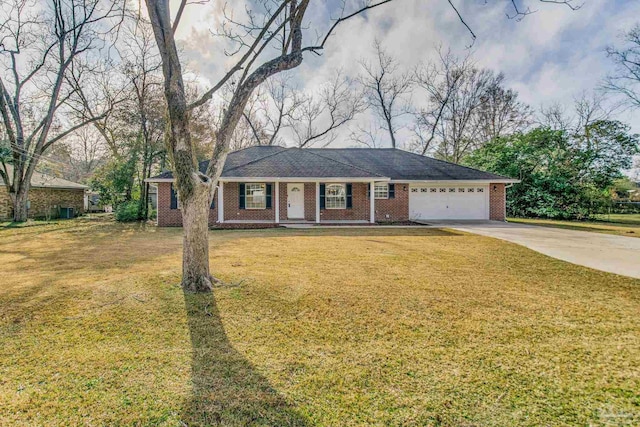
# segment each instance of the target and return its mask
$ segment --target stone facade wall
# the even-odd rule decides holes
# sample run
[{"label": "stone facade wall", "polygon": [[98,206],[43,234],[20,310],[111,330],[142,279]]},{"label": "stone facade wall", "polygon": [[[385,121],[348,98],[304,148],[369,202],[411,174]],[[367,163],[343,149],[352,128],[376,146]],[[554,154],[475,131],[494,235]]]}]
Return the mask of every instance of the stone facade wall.
[{"label": "stone facade wall", "polygon": [[375,218],[377,222],[390,222],[407,221],[409,216],[409,184],[395,183],[394,186],[394,199],[376,199],[374,204],[375,210]]},{"label": "stone facade wall", "polygon": [[[48,217],[55,218],[59,217],[61,207],[69,207],[74,208],[76,215],[80,215],[84,214],[84,189],[69,189],[47,188],[40,188],[36,187],[29,190],[29,194],[30,208],[28,214],[29,218],[44,218]],[[8,193],[6,187],[2,186],[0,189],[0,219],[9,221],[12,217],[13,207]]]},{"label": "stone facade wall", "polygon": [[505,184],[501,183],[494,184],[490,184],[489,188],[490,194],[489,202],[490,206],[490,220],[505,221],[506,217],[506,193]]}]

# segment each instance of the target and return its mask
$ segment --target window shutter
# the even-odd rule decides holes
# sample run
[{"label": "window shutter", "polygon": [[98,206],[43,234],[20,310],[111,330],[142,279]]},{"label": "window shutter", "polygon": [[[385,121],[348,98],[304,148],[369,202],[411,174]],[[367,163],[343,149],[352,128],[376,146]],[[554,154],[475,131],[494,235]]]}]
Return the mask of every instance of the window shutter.
[{"label": "window shutter", "polygon": [[371,188],[370,184],[367,184],[367,199],[370,199],[371,195],[371,191],[370,188]]},{"label": "window shutter", "polygon": [[272,207],[272,184],[268,183],[266,185],[266,209],[271,209]]},{"label": "window shutter", "polygon": [[352,185],[351,183],[347,183],[346,186],[346,207],[347,209],[351,209],[352,207]]},{"label": "window shutter", "polygon": [[320,187],[320,209],[325,209],[325,184],[321,183],[319,187]]},{"label": "window shutter", "polygon": [[243,183],[239,183],[239,209],[245,209],[245,184]]},{"label": "window shutter", "polygon": [[210,209],[214,209],[215,207],[215,199],[217,195],[218,191],[216,190],[215,194],[214,192],[214,197],[212,199],[211,206],[210,204]]},{"label": "window shutter", "polygon": [[172,182],[170,185],[170,209],[173,210],[177,209],[177,195]]},{"label": "window shutter", "polygon": [[391,199],[395,198],[395,184],[388,184],[388,198]]}]

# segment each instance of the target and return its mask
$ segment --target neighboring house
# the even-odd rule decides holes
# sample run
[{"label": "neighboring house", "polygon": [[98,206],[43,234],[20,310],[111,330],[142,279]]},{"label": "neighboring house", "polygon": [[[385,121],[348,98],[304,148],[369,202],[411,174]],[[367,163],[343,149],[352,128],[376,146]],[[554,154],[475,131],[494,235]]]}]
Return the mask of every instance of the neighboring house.
[{"label": "neighboring house", "polygon": [[[452,219],[505,220],[505,186],[519,181],[512,179],[396,149],[305,149],[270,146],[257,146],[229,153],[209,214],[209,225],[233,224],[305,222],[314,223],[355,223],[398,222],[412,220],[447,220]],[[147,180],[158,186],[158,201],[157,224],[161,226],[180,226],[182,222],[179,197],[172,184],[174,180],[171,172],[165,172]],[[205,170],[208,162],[201,162],[200,169]]]},{"label": "neighboring house", "polygon": [[100,194],[96,192],[90,191],[85,194],[86,199],[85,208],[86,212],[94,213],[111,212],[111,205],[104,205],[101,200]]},{"label": "neighboring house", "polygon": [[[89,188],[84,185],[41,173],[35,172],[31,180],[31,186],[29,191],[28,210],[28,216],[31,218],[54,218],[59,217],[61,213],[61,209],[68,208],[72,208],[75,215],[83,214],[85,210],[85,191]],[[4,181],[0,177],[0,220],[10,220],[13,216],[13,207]],[[13,172],[11,166],[7,166],[9,176],[12,176]]]}]

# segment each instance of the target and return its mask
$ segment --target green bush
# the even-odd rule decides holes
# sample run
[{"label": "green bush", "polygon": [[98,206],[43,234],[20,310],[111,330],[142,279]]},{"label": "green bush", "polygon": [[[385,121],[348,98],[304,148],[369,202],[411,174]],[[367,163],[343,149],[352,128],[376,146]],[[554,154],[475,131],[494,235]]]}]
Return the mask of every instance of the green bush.
[{"label": "green bush", "polygon": [[115,219],[120,222],[130,222],[139,220],[138,210],[139,204],[137,201],[130,201],[119,204],[116,210]]},{"label": "green bush", "polygon": [[622,171],[631,168],[632,157],[639,152],[638,135],[628,133],[630,128],[622,123],[611,121],[599,121],[590,125],[584,135],[545,128],[537,128],[523,134],[517,134],[492,140],[468,156],[464,161],[467,165],[505,176],[517,178],[521,181],[510,189],[507,198],[507,215],[517,217],[533,217],[557,219],[586,219],[595,214],[606,210],[606,206],[611,203],[611,185],[623,176]]}]

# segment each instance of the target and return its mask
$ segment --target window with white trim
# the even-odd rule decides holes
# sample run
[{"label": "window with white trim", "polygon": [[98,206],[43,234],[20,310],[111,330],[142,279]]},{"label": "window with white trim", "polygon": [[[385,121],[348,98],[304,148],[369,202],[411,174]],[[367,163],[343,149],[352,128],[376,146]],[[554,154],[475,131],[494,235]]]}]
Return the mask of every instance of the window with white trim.
[{"label": "window with white trim", "polygon": [[375,199],[388,199],[389,197],[389,189],[388,184],[384,183],[380,183],[382,184],[375,184],[374,191]]},{"label": "window with white trim", "polygon": [[266,184],[262,183],[246,183],[245,186],[245,209],[266,209]]},{"label": "window with white trim", "polygon": [[327,184],[325,188],[325,209],[346,209],[346,184]]},{"label": "window with white trim", "polygon": [[182,203],[178,192],[176,188],[175,190],[172,183],[172,191],[174,192],[176,201],[176,209],[181,210],[182,208]]}]

